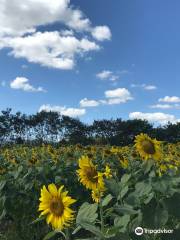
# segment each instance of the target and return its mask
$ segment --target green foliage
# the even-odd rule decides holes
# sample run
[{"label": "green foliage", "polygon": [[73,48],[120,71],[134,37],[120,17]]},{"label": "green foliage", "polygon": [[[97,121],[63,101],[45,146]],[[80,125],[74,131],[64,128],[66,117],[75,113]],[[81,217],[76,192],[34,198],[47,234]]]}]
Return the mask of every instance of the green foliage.
[{"label": "green foliage", "polygon": [[[180,178],[179,171],[168,170],[160,177],[153,160],[144,162],[137,156],[133,157],[134,147],[118,148],[119,153],[111,154],[111,147],[107,146],[93,146],[95,148],[78,146],[71,146],[59,148],[55,148],[50,145],[32,148],[20,147],[1,149],[0,154],[1,167],[2,171],[0,175],[0,239],[4,240],[37,240],[42,239],[46,240],[50,239],[55,240],[59,239],[86,240],[90,239],[99,240],[132,240],[137,239],[134,233],[134,229],[138,226],[149,229],[155,229],[159,228],[174,229],[177,235],[180,230]],[[71,196],[78,200],[75,205],[76,215],[76,219],[69,229],[58,230],[52,231],[51,227],[46,224],[45,217],[39,217],[38,209],[41,186],[55,183],[59,186],[64,184]],[[106,189],[99,203],[94,203],[90,195],[90,191],[86,190],[79,182],[76,171],[78,168],[78,159],[83,154],[90,155],[94,163],[98,165],[98,170],[104,173],[106,163],[112,169],[112,178],[105,180]],[[128,158],[128,166],[124,169],[120,163],[122,155]],[[164,240],[163,235],[153,236],[155,240]],[[179,154],[179,146],[177,143],[176,153]],[[32,158],[37,159],[37,162],[31,163]]]}]

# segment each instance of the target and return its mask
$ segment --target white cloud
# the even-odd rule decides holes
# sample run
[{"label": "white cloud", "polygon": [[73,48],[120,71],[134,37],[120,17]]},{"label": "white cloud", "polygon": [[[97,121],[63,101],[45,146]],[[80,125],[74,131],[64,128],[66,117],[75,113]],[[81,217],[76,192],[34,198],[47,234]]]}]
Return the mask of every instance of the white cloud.
[{"label": "white cloud", "polygon": [[100,41],[109,40],[111,39],[111,32],[109,28],[110,27],[104,26],[99,26],[95,27],[92,31],[92,36],[96,39]]},{"label": "white cloud", "polygon": [[28,79],[23,77],[17,77],[17,78],[13,80],[10,84],[10,87],[13,89],[21,90],[29,92],[45,92],[45,90],[41,87],[34,88],[36,87],[34,87],[30,84]]},{"label": "white cloud", "polygon": [[151,105],[150,108],[155,108],[164,109],[168,109],[173,108],[173,106],[169,104],[157,104],[155,105]]},{"label": "white cloud", "polygon": [[60,33],[62,36],[73,36],[74,35],[74,31],[72,30],[61,30]]},{"label": "white cloud", "polygon": [[128,101],[133,99],[130,92],[127,89],[123,88],[119,88],[112,90],[108,90],[104,92],[106,99],[94,100],[89,100],[86,98],[80,100],[80,106],[85,108],[88,107],[96,107],[102,105],[113,105],[117,104],[126,103]]},{"label": "white cloud", "polygon": [[104,70],[96,74],[96,77],[102,80],[106,80],[107,79],[111,81],[115,81],[119,79],[119,76],[115,74],[111,71],[107,70]]},{"label": "white cloud", "polygon": [[[77,54],[81,55],[85,52],[99,49],[99,46],[93,41],[88,40],[87,34],[91,34],[95,40],[110,40],[111,36],[111,30],[106,26],[97,26],[93,27],[90,20],[86,17],[84,15],[82,11],[70,5],[70,0],[53,0],[53,4],[50,0],[0,0],[0,49],[4,48],[8,48],[12,49],[11,54],[16,57],[21,57],[25,58],[30,62],[41,64],[41,65],[61,69],[72,69],[75,64],[75,58]],[[39,26],[47,26],[54,23],[60,23],[64,25],[63,28],[57,31],[49,32],[38,32],[37,30]],[[75,34],[80,32],[84,34],[81,40],[79,33],[75,38]]]},{"label": "white cloud", "polygon": [[114,98],[118,99],[117,98],[121,100],[123,102],[127,102],[125,101],[131,100],[133,99],[130,92],[125,88],[116,88],[118,89],[110,90],[105,91],[105,97],[108,98]]},{"label": "white cloud", "polygon": [[180,122],[180,119],[177,119],[174,115],[161,113],[162,112],[148,113],[137,112],[133,112],[129,114],[129,118],[132,119],[136,119],[149,120],[147,121],[151,122],[164,125],[168,123],[169,122],[173,123]]},{"label": "white cloud", "polygon": [[91,24],[89,19],[83,16],[83,14],[80,10],[74,9],[70,6],[70,0],[53,0],[53,4],[50,0],[23,0],[25,1],[17,0],[0,0],[0,30],[1,34],[16,35],[21,35],[25,33],[35,32],[37,26],[49,24],[56,22],[60,22],[71,28],[78,30],[90,30],[90,26]]},{"label": "white cloud", "polygon": [[171,96],[166,96],[163,98],[161,98],[157,101],[161,102],[172,103],[179,103],[180,101],[180,97],[174,96],[169,97]]},{"label": "white cloud", "polygon": [[112,71],[107,70],[103,70],[103,71],[96,74],[96,77],[103,80],[103,79],[107,79],[110,78],[111,74],[112,76]]},{"label": "white cloud", "polygon": [[106,96],[107,100],[105,100],[104,104],[112,105],[117,104],[126,103],[128,101],[133,99],[133,97],[132,97],[130,92],[125,88],[116,88],[118,89],[110,90],[105,91],[105,98]]},{"label": "white cloud", "polygon": [[68,108],[64,106],[65,107],[61,106],[52,106],[48,104],[47,105],[43,105],[39,108],[39,112],[44,111],[49,112],[51,111],[61,113],[59,114],[71,117],[76,117],[84,115],[86,112],[86,110],[85,109],[73,108]]},{"label": "white cloud", "polygon": [[159,109],[157,108],[162,109],[180,109],[180,104],[154,104],[156,105],[151,105],[150,108]]},{"label": "white cloud", "polygon": [[156,90],[157,88],[158,87],[154,85],[140,84],[131,84],[131,87],[134,88],[143,88],[144,90],[148,90],[148,91],[152,90]]},{"label": "white cloud", "polygon": [[38,63],[44,66],[56,68],[61,69],[73,69],[75,62],[75,55],[81,55],[89,51],[98,50],[99,46],[94,42],[92,42],[85,38],[83,38],[80,40],[73,36],[65,36],[59,35],[61,34],[56,31],[52,32],[43,32],[45,33],[38,32],[29,36],[24,37],[8,38],[3,38],[4,46],[12,48],[11,54],[17,58],[24,58],[33,63]]},{"label": "white cloud", "polygon": [[154,85],[148,85],[144,84],[143,87],[145,90],[156,90],[158,88]]},{"label": "white cloud", "polygon": [[100,103],[98,101],[94,100],[88,100],[87,98],[83,98],[85,99],[80,100],[80,106],[83,107],[94,107],[99,106]]},{"label": "white cloud", "polygon": [[106,103],[106,104],[110,105],[114,105],[124,103],[128,101],[129,100],[131,99],[129,98],[111,98],[107,100]]}]

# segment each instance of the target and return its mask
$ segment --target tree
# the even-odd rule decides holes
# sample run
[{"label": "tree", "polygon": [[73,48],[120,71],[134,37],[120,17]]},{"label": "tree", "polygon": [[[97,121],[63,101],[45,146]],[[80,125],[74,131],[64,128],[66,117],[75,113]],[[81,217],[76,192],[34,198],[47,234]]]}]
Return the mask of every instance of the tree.
[{"label": "tree", "polygon": [[60,143],[75,144],[79,143],[84,145],[93,144],[105,144],[125,146],[133,143],[135,136],[141,133],[146,133],[150,136],[162,141],[165,141],[174,143],[180,141],[180,123],[173,124],[169,123],[165,126],[161,126],[155,127],[147,121],[143,120],[122,120],[121,118],[108,120],[96,120],[91,124],[88,125],[77,119],[66,116],[62,116],[56,112],[48,112],[44,111],[29,115],[23,114],[20,112],[13,114],[11,109],[6,109],[0,113],[0,143],[1,145],[17,143],[18,144],[25,144]]}]

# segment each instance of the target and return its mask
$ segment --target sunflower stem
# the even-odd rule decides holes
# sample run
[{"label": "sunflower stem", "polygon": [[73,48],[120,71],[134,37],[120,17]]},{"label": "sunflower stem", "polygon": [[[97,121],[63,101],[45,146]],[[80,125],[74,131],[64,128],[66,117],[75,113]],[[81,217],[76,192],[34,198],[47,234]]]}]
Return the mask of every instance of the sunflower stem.
[{"label": "sunflower stem", "polygon": [[68,229],[65,229],[65,234],[66,238],[64,239],[69,240],[70,240],[70,236],[69,231]]},{"label": "sunflower stem", "polygon": [[101,226],[101,230],[104,235],[104,223],[103,212],[102,199],[101,197],[100,199],[99,206],[100,212],[100,216]]},{"label": "sunflower stem", "polygon": [[[63,239],[65,239],[66,240],[67,238],[65,233],[61,231],[57,231],[59,234],[60,232],[63,237]],[[61,237],[60,239],[62,239]]]}]

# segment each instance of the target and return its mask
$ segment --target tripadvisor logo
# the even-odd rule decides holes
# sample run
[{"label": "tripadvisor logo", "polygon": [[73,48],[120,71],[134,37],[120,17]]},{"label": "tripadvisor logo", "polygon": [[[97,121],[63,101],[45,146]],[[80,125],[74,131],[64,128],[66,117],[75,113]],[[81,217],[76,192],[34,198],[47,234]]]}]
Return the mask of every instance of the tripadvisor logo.
[{"label": "tripadvisor logo", "polygon": [[172,234],[173,232],[173,230],[171,229],[148,229],[144,228],[144,229],[141,227],[137,227],[134,232],[135,232],[135,234],[139,236],[143,234]]},{"label": "tripadvisor logo", "polygon": [[135,234],[138,235],[142,235],[144,231],[143,232],[143,228],[139,227],[138,226],[135,230]]}]

